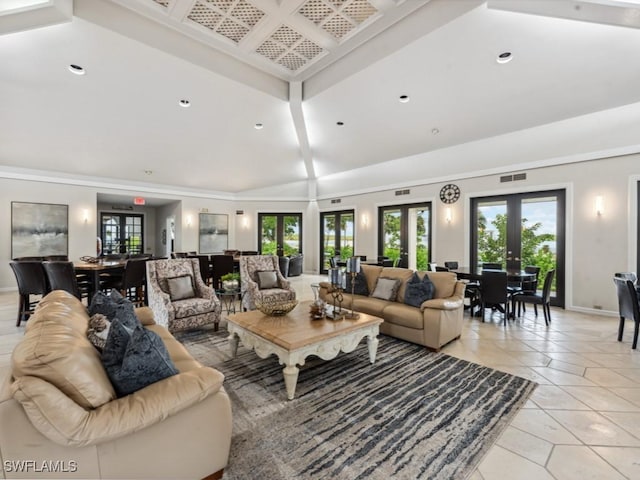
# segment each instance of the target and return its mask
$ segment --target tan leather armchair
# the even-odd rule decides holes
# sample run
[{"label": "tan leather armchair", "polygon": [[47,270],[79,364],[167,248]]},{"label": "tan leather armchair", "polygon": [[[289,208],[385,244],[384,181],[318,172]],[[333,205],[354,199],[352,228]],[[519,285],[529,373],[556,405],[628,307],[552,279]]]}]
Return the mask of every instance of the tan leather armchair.
[{"label": "tan leather armchair", "polygon": [[[171,332],[186,330],[214,323],[216,331],[220,321],[222,306],[213,289],[205,284],[200,273],[199,262],[198,258],[180,258],[150,261],[146,262],[147,272],[147,291],[149,307],[153,310],[155,321],[160,325],[164,326]],[[193,297],[173,301],[170,290],[169,279],[187,275],[191,277],[194,293]]]},{"label": "tan leather armchair", "polygon": [[86,337],[89,317],[80,301],[67,292],[54,291],[42,299],[35,313],[28,321],[24,338],[16,347],[12,356],[12,371],[0,389],[0,455],[4,469],[2,478],[106,478],[115,479],[204,478],[217,473],[218,479],[227,463],[230,448],[232,421],[230,401],[222,385],[224,376],[216,370],[199,364],[165,328],[155,324],[150,308],[137,309],[137,314],[144,326],[160,335],[179,373],[118,399],[102,365],[99,353]]}]

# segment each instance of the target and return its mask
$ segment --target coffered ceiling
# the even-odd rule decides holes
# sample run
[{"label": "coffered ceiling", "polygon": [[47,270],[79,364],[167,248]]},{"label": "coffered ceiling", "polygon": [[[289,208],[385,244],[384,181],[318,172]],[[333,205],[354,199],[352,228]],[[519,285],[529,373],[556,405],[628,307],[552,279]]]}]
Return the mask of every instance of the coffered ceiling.
[{"label": "coffered ceiling", "polygon": [[[640,48],[640,2],[633,0],[186,0],[51,0],[30,7],[13,0],[15,9],[0,9],[0,175],[15,178],[63,178],[71,182],[175,192],[184,191],[223,197],[287,198],[328,197],[354,191],[442,181],[488,172],[504,172],[637,151],[640,114],[640,62],[634,61]],[[85,75],[72,74],[71,64],[84,68]]]}]

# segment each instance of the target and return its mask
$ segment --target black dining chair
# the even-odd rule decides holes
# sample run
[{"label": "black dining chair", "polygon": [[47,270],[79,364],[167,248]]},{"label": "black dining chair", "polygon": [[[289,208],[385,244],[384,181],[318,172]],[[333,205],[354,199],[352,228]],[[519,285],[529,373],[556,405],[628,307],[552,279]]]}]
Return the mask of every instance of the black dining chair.
[{"label": "black dining chair", "polygon": [[[520,282],[519,286],[515,287],[511,286],[510,288],[512,296],[512,311],[515,315],[516,309],[516,302],[517,298],[514,294],[518,293],[522,293],[530,295],[535,295],[537,292],[540,272],[541,268],[537,266],[526,266],[523,271],[527,274],[532,274],[536,277],[527,278]],[[526,312],[525,302],[517,302],[517,315],[521,316],[521,311]],[[537,305],[534,304],[535,312],[537,316]]]},{"label": "black dining chair", "polygon": [[221,277],[226,274],[234,272],[235,264],[233,255],[211,255],[212,269],[212,287],[215,289],[221,289]]},{"label": "black dining chair", "polygon": [[202,278],[204,282],[207,286],[212,286],[212,273],[211,260],[209,255],[195,255],[189,255],[188,259],[189,258],[197,258],[199,262],[200,272]]},{"label": "black dining chair", "polygon": [[18,285],[19,299],[19,305],[16,326],[20,326],[22,320],[26,321],[33,312],[39,300],[32,300],[30,296],[44,296],[47,292],[47,282],[41,261],[11,261],[10,265],[14,273]]},{"label": "black dining chair", "polygon": [[622,341],[624,328],[625,319],[632,319],[634,322],[634,332],[632,345],[632,349],[637,349],[638,336],[640,328],[640,308],[638,302],[638,295],[634,284],[631,280],[618,277],[614,277],[613,279],[616,286],[616,290],[618,299],[620,322],[618,332],[618,341]]},{"label": "black dining chair", "polygon": [[501,263],[493,262],[484,262],[486,263],[482,263],[482,270],[502,270],[502,268],[503,268]]},{"label": "black dining chair", "polygon": [[139,259],[130,259],[126,261],[120,283],[112,286],[118,289],[123,296],[127,298],[136,306],[142,306],[146,304],[146,267],[147,259],[141,258]]},{"label": "black dining chair", "polygon": [[445,261],[444,264],[445,267],[450,270],[455,270],[459,268],[459,265],[457,261]]},{"label": "black dining chair", "polygon": [[42,263],[46,276],[49,290],[65,290],[80,299],[84,296],[88,296],[88,285],[82,285],[82,290],[78,283],[75,272],[74,267],[72,262],[56,261],[44,261]]},{"label": "black dining chair", "polygon": [[512,301],[515,303],[530,303],[534,304],[534,312],[537,317],[537,304],[542,306],[546,325],[548,326],[551,321],[550,301],[551,295],[551,289],[555,272],[555,270],[550,270],[546,273],[541,294],[536,293],[528,293],[523,291],[519,292],[515,292],[512,296]]},{"label": "black dining chair", "polygon": [[434,267],[436,272],[448,272],[449,270],[449,268],[445,266],[446,267],[440,267],[442,266],[435,265]]},{"label": "black dining chair", "polygon": [[483,323],[485,319],[485,308],[491,308],[503,312],[503,323],[505,326],[510,312],[509,308],[510,300],[507,288],[507,273],[504,271],[488,270],[483,270],[480,283],[481,299],[482,319]]}]

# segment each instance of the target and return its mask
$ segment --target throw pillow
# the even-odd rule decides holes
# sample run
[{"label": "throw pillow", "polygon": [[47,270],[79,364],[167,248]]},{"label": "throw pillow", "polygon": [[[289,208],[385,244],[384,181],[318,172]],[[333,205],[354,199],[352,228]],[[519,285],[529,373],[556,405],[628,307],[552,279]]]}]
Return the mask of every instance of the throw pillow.
[{"label": "throw pillow", "polygon": [[167,283],[171,301],[181,300],[195,297],[195,293],[192,276],[187,274],[175,277],[167,278]]},{"label": "throw pillow", "polygon": [[133,329],[140,323],[135,314],[135,307],[129,300],[125,298],[116,290],[112,289],[108,295],[101,291],[95,294],[88,309],[90,316],[101,314],[107,317],[108,321],[113,321],[116,317],[121,319],[129,328]]},{"label": "throw pillow", "polygon": [[377,282],[374,290],[371,296],[377,298],[385,300],[393,301],[396,299],[397,293],[399,289],[401,281],[399,279],[395,279],[384,277],[380,277]]},{"label": "throw pillow", "polygon": [[[369,294],[367,282],[364,273],[361,271],[356,274],[353,288],[354,294],[368,296]],[[351,275],[347,275],[346,288],[346,293],[351,293],[352,289],[352,279]]]},{"label": "throw pillow", "polygon": [[90,317],[88,324],[87,336],[90,342],[100,351],[103,351],[110,328],[111,323],[105,315],[99,313]]},{"label": "throw pillow", "polygon": [[119,320],[115,320],[111,326],[109,335],[102,353],[102,362],[116,392],[119,397],[126,396],[151,384],[173,375],[179,373],[172,361],[164,344],[159,336],[154,332],[146,329],[140,325],[131,330]]},{"label": "throw pillow", "polygon": [[424,275],[423,279],[420,278],[416,271],[406,285],[404,303],[415,307],[419,307],[425,301],[433,298],[435,290],[435,286],[429,278],[427,274]]},{"label": "throw pillow", "polygon": [[278,288],[278,281],[277,276],[275,271],[257,271],[258,284],[260,289],[265,289]]}]

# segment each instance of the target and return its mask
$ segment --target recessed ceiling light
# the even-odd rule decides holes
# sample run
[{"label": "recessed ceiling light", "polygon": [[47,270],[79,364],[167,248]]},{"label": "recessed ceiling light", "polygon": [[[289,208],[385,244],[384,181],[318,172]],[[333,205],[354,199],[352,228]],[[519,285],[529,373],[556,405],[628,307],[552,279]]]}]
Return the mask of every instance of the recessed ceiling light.
[{"label": "recessed ceiling light", "polygon": [[70,64],[68,67],[69,71],[77,75],[85,75],[86,72],[85,72],[84,68],[78,65],[74,64]]},{"label": "recessed ceiling light", "polygon": [[341,126],[345,125],[344,124],[344,122],[340,121],[336,122],[336,125]]},{"label": "recessed ceiling light", "polygon": [[434,135],[440,134],[438,133],[440,132],[438,128],[432,128],[431,133]]},{"label": "recessed ceiling light", "polygon": [[189,100],[185,99],[181,99],[180,101],[179,99],[179,105],[184,108],[187,108],[191,106],[191,104]]},{"label": "recessed ceiling light", "polygon": [[500,54],[499,54],[496,60],[499,63],[503,64],[508,62],[511,61],[512,57],[512,53],[510,52],[504,52]]},{"label": "recessed ceiling light", "polygon": [[263,128],[265,126],[261,123],[256,123],[254,126],[255,129],[259,130]]},{"label": "recessed ceiling light", "polygon": [[400,103],[408,103],[410,99],[409,96],[405,95],[401,95],[399,98]]},{"label": "recessed ceiling light", "polygon": [[148,175],[150,175],[154,172],[151,170],[144,170],[144,173]]}]

